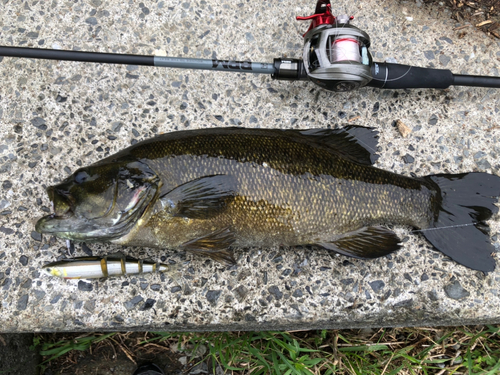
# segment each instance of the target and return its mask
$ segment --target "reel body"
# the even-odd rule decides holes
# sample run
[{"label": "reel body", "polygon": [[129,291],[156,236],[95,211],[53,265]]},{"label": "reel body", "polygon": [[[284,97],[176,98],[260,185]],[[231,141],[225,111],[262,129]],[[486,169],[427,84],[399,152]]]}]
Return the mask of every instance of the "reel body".
[{"label": "reel body", "polygon": [[304,36],[304,42],[303,58],[305,71],[311,81],[330,91],[344,92],[353,90],[367,85],[372,79],[371,71],[372,57],[368,49],[370,45],[370,39],[367,33],[348,23],[354,18],[343,15],[336,17],[332,15],[330,2],[319,1],[316,10],[325,12],[306,17],[297,17],[298,20],[312,20],[311,26]]},{"label": "reel body", "polygon": [[372,57],[368,49],[370,45],[369,36],[363,31],[347,23],[337,23],[333,25],[327,25],[313,29],[306,34],[303,54],[304,68],[310,80],[320,86],[328,90],[340,92],[350,91],[367,85],[372,79],[371,71]]}]

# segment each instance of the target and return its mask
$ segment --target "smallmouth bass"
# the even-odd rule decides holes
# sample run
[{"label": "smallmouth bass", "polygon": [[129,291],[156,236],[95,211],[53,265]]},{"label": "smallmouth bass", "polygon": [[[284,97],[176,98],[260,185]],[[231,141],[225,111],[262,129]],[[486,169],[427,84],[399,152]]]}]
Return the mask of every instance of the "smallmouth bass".
[{"label": "smallmouth bass", "polygon": [[61,183],[46,189],[55,211],[37,222],[36,231],[67,239],[85,242],[108,242],[123,245],[182,249],[226,263],[235,263],[230,247],[315,245],[357,258],[374,258],[386,255],[400,248],[400,240],[394,232],[382,225],[406,225],[425,230],[421,232],[434,247],[458,262],[470,268],[487,272],[495,269],[494,251],[484,222],[499,210],[495,205],[500,194],[500,177],[485,173],[441,174],[422,177],[407,177],[373,167],[378,136],[374,129],[357,126],[349,126],[340,129],[282,130],[265,129],[221,128],[172,132],[138,143],[87,167],[81,168]]}]

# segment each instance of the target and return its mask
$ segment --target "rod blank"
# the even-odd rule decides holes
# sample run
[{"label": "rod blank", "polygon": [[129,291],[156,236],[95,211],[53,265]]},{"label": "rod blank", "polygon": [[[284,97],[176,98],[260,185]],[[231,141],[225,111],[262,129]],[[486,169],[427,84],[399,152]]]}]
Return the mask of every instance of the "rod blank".
[{"label": "rod blank", "polygon": [[275,69],[273,63],[264,63],[245,61],[240,61],[209,59],[202,59],[171,57],[108,53],[89,52],[33,48],[0,46],[0,56],[32,58],[37,59],[43,59],[86,62],[114,64],[138,65],[190,69],[215,70],[261,74],[275,74]]},{"label": "rod blank", "polygon": [[10,47],[0,46],[0,56],[17,57],[57,60],[89,62],[97,63],[120,64],[137,65],[154,66],[154,56],[147,56],[124,54],[105,53],[91,52],[73,51],[49,49],[45,49],[18,47]]}]

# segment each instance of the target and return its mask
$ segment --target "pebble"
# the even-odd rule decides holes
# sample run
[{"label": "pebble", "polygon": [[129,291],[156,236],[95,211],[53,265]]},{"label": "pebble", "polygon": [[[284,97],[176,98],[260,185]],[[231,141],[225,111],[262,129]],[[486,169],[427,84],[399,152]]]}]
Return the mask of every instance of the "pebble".
[{"label": "pebble", "polygon": [[453,299],[458,300],[468,297],[470,294],[467,290],[463,288],[458,280],[455,280],[455,281],[445,286],[444,289],[445,292],[448,297]]},{"label": "pebble", "polygon": [[26,309],[29,299],[29,295],[27,294],[23,294],[18,301],[17,305],[17,309],[18,311],[22,311]]},{"label": "pebble", "polygon": [[133,309],[136,305],[143,301],[143,297],[139,296],[135,296],[132,300],[125,302],[125,304],[124,304],[126,309],[129,310]]},{"label": "pebble", "polygon": [[84,253],[89,256],[92,256],[93,255],[92,251],[85,243],[81,243],[81,248]]},{"label": "pebble", "polygon": [[442,65],[446,67],[451,60],[451,57],[450,57],[446,55],[440,55],[439,60]]},{"label": "pebble", "polygon": [[182,288],[179,286],[175,286],[171,288],[170,291],[171,293],[175,293],[181,291]]},{"label": "pebble", "polygon": [[143,311],[151,309],[154,305],[156,301],[155,299],[148,298],[144,304],[141,308],[140,310]]},{"label": "pebble", "polygon": [[32,125],[41,130],[46,130],[47,128],[46,122],[43,118],[39,117],[36,117],[30,120],[30,121]]},{"label": "pebble", "polygon": [[93,313],[95,310],[95,300],[87,300],[83,305],[84,309],[91,313]]},{"label": "pebble", "polygon": [[42,234],[35,231],[32,231],[31,233],[31,237],[36,241],[41,242],[42,240]]},{"label": "pebble", "polygon": [[405,138],[410,134],[411,134],[412,130],[407,126],[400,120],[398,120],[400,119],[396,120],[396,124],[397,128],[402,136]]},{"label": "pebble", "polygon": [[430,125],[436,125],[438,121],[438,118],[436,114],[432,114],[428,121],[429,126]]},{"label": "pebble", "polygon": [[411,155],[407,154],[403,156],[403,159],[406,164],[408,164],[413,163],[415,159],[411,156]]},{"label": "pebble", "polygon": [[157,291],[161,290],[161,285],[159,284],[151,284],[150,287],[152,290]]},{"label": "pebble", "polygon": [[83,291],[92,291],[93,289],[92,283],[90,283],[80,280],[78,283],[78,290]]},{"label": "pebble", "polygon": [[221,294],[221,290],[210,290],[206,293],[206,297],[209,302],[211,305],[215,305],[217,302]]},{"label": "pebble", "polygon": [[273,295],[277,300],[279,300],[283,297],[283,293],[280,290],[278,286],[272,286],[268,288],[269,293]]},{"label": "pebble", "polygon": [[409,307],[413,305],[413,299],[407,299],[402,301],[401,301],[394,304],[394,307]]},{"label": "pebble", "polygon": [[434,57],[434,52],[432,51],[424,51],[424,56],[429,60],[434,60],[435,56]]},{"label": "pebble", "polygon": [[491,168],[491,164],[485,159],[479,160],[481,161],[476,162],[476,165],[482,170],[492,169]]},{"label": "pebble", "polygon": [[13,229],[2,226],[0,228],[0,232],[1,232],[8,235],[11,234],[13,234],[15,231]]},{"label": "pebble", "polygon": [[22,265],[25,266],[28,264],[28,257],[27,257],[24,255],[22,255],[19,260]]},{"label": "pebble", "polygon": [[385,283],[381,280],[375,280],[377,281],[369,282],[369,284],[370,286],[375,293],[376,293],[380,291],[385,287]]},{"label": "pebble", "polygon": [[473,157],[473,158],[477,160],[478,159],[480,159],[486,156],[486,153],[482,151],[478,151],[480,152],[475,153]]},{"label": "pebble", "polygon": [[243,285],[239,285],[235,290],[235,292],[237,296],[240,301],[245,299],[246,296],[248,292],[248,289]]},{"label": "pebble", "polygon": [[51,304],[55,304],[61,299],[62,295],[63,294],[58,294],[54,296],[50,302]]},{"label": "pebble", "polygon": [[204,362],[201,363],[193,367],[189,373],[190,375],[207,374],[208,374],[208,365]]}]

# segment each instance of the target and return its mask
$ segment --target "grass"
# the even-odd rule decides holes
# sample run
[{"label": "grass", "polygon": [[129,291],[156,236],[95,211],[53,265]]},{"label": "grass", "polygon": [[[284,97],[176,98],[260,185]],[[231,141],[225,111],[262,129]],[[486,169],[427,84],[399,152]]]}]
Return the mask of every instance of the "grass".
[{"label": "grass", "polygon": [[219,366],[230,374],[278,374],[293,375],[368,374],[381,375],[404,374],[418,375],[423,374],[500,374],[500,326],[481,326],[454,328],[404,328],[369,330],[334,330],[283,332],[227,332],[205,333],[169,333],[163,332],[90,334],[81,336],[39,335],[35,338],[35,346],[45,358],[43,366],[50,367],[54,374],[63,369],[71,369],[78,361],[76,353],[80,350],[79,358],[83,357],[91,350],[106,345],[114,347],[115,353],[122,350],[134,364],[146,353],[177,353],[178,357],[184,356],[188,358],[185,370],[202,362],[207,363],[214,372]]}]

